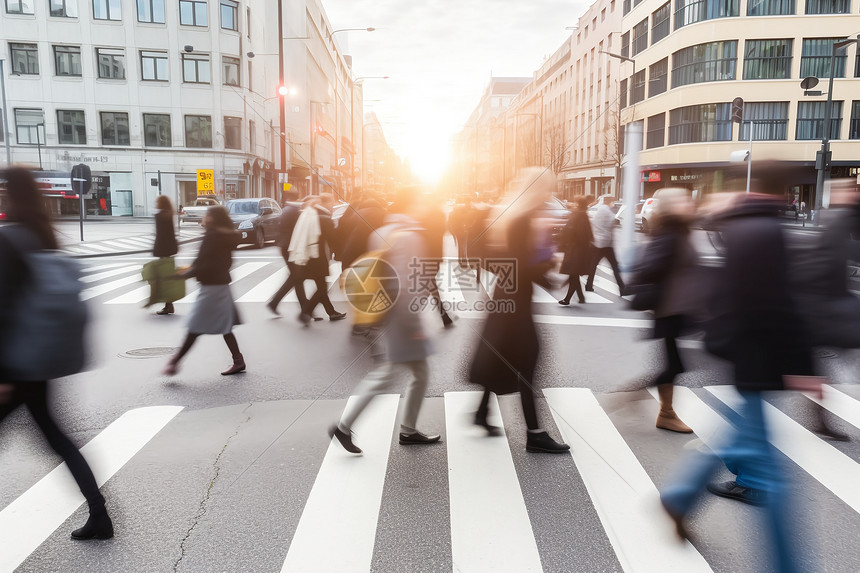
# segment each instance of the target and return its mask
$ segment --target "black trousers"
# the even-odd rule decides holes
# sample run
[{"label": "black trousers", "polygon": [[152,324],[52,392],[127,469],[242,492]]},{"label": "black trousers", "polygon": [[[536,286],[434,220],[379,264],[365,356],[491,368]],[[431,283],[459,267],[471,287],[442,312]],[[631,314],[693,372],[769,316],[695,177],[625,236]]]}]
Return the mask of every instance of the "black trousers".
[{"label": "black trousers", "polygon": [[[531,385],[523,381],[519,381],[518,385],[524,417],[526,422],[527,429],[532,430],[536,430],[540,428],[536,411],[535,398]],[[486,417],[489,409],[489,400],[492,392],[486,389],[482,396],[477,413],[480,416]]]},{"label": "black trousers", "polygon": [[302,309],[306,307],[308,302],[304,287],[304,279],[302,275],[301,268],[293,263],[285,261],[289,272],[289,276],[281,287],[276,292],[270,302],[271,306],[277,306],[284,297],[288,294],[290,290],[294,288],[299,302]]},{"label": "black trousers", "polygon": [[104,507],[105,500],[99,491],[97,483],[90,467],[78,449],[58,426],[51,415],[48,405],[48,382],[13,382],[14,388],[10,401],[0,404],[0,422],[20,405],[25,405],[44,435],[49,445],[64,460],[87,501],[90,508]]},{"label": "black trousers", "polygon": [[587,279],[586,286],[587,290],[593,288],[593,284],[597,266],[601,260],[605,258],[609,263],[620,291],[624,292],[624,283],[621,277],[618,264],[613,247],[593,248],[593,254],[594,258],[590,273]]},{"label": "black trousers", "polygon": [[668,336],[663,339],[666,356],[666,364],[664,369],[656,378],[653,382],[653,385],[669,384],[673,383],[675,378],[684,372],[684,367],[678,349],[675,336]]},{"label": "black trousers", "polygon": [[328,287],[326,277],[322,276],[317,276],[313,278],[316,287],[316,291],[303,307],[305,314],[312,315],[317,305],[322,304],[329,317],[337,312],[333,306],[328,294]]}]

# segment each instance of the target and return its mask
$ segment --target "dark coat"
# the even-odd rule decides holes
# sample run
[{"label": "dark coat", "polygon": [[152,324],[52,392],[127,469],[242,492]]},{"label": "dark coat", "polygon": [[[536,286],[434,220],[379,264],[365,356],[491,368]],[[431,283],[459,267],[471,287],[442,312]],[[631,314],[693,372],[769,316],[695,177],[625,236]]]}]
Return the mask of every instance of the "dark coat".
[{"label": "dark coat", "polygon": [[[11,335],[11,331],[17,300],[30,277],[30,273],[22,255],[16,247],[0,233],[0,344],[2,344],[6,337]],[[0,383],[3,383],[4,374],[0,370]],[[11,232],[11,228],[6,229]]]},{"label": "dark coat", "polygon": [[318,209],[320,227],[319,250],[319,256],[308,261],[305,270],[305,278],[313,280],[319,278],[324,278],[328,276],[329,272],[331,257],[331,245],[334,240],[335,228],[331,218],[331,214],[325,209]]},{"label": "dark coat", "polygon": [[230,270],[232,263],[232,251],[237,248],[239,241],[238,233],[231,231],[212,228],[206,230],[197,257],[185,277],[196,277],[199,283],[206,285],[222,285],[231,283]]},{"label": "dark coat", "polygon": [[153,256],[158,257],[170,257],[178,253],[178,245],[174,230],[173,219],[173,214],[169,211],[159,211],[155,216],[155,240],[153,250]]},{"label": "dark coat", "polygon": [[300,213],[300,209],[296,204],[288,203],[284,205],[279,222],[279,236],[278,243],[283,257],[286,261],[289,256],[289,247],[293,232]]},{"label": "dark coat", "polygon": [[368,240],[371,234],[384,224],[386,213],[382,204],[377,201],[368,201],[366,205],[359,208],[356,218],[352,220],[352,228],[343,251],[342,263],[344,268],[350,266],[362,255],[368,251]]},{"label": "dark coat", "polygon": [[573,211],[568,219],[561,236],[561,244],[564,256],[560,271],[563,274],[574,276],[588,275],[592,271],[593,259],[593,236],[590,222],[585,211]]}]

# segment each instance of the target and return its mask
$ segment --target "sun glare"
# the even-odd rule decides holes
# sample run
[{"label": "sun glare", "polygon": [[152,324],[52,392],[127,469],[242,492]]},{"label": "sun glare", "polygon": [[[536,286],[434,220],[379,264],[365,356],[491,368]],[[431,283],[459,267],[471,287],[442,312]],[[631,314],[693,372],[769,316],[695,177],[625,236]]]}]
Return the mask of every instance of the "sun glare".
[{"label": "sun glare", "polygon": [[432,186],[436,184],[448,168],[450,161],[450,138],[436,133],[432,133],[427,130],[418,129],[410,131],[404,142],[405,157],[409,160],[413,173],[424,183]]}]

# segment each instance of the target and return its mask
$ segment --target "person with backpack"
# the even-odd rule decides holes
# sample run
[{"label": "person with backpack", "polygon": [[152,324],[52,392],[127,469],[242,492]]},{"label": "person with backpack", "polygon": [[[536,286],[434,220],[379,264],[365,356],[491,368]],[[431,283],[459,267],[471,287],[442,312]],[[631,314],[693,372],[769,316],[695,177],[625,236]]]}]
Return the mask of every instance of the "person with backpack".
[{"label": "person with backpack", "polygon": [[[42,194],[29,170],[21,167],[13,167],[0,174],[6,180],[8,219],[15,224],[0,229],[0,422],[20,405],[26,406],[51,447],[65,462],[88,504],[89,516],[84,526],[73,531],[70,536],[75,540],[106,539],[114,536],[113,523],[107,512],[106,503],[90,467],[75,445],[57,424],[49,408],[49,398],[52,388],[49,378],[71,374],[81,370],[84,362],[83,329],[86,323],[86,308],[79,296],[80,290],[71,290],[71,300],[61,296],[62,306],[54,312],[41,312],[32,305],[51,303],[41,287],[49,287],[56,292],[63,287],[62,281],[77,281],[77,275],[71,272],[60,273],[52,285],[39,284],[50,272],[51,256],[58,264],[62,262],[59,255],[50,255],[47,251],[58,249],[58,244]],[[19,347],[23,344],[38,351],[53,340],[63,346],[63,335],[71,335],[72,343],[66,342],[65,353],[29,358],[21,364]],[[34,324],[39,326],[36,332],[31,328]]]}]

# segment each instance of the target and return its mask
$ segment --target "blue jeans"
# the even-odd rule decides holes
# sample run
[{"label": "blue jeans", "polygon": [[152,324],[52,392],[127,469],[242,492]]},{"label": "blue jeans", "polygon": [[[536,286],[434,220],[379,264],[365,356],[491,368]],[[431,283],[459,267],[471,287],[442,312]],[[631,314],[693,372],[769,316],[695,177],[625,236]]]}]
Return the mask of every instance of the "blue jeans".
[{"label": "blue jeans", "polygon": [[740,420],[724,446],[716,452],[695,452],[679,472],[678,471],[661,492],[661,501],[674,515],[688,515],[718,469],[721,460],[731,472],[737,475],[736,482],[739,486],[761,490],[765,493],[765,514],[766,525],[770,532],[775,569],[783,573],[793,573],[801,571],[800,566],[795,558],[796,545],[793,541],[791,533],[791,517],[788,510],[788,496],[784,473],[775,454],[773,447],[768,441],[763,412],[763,402],[759,392],[741,392],[744,402],[740,412]]}]

